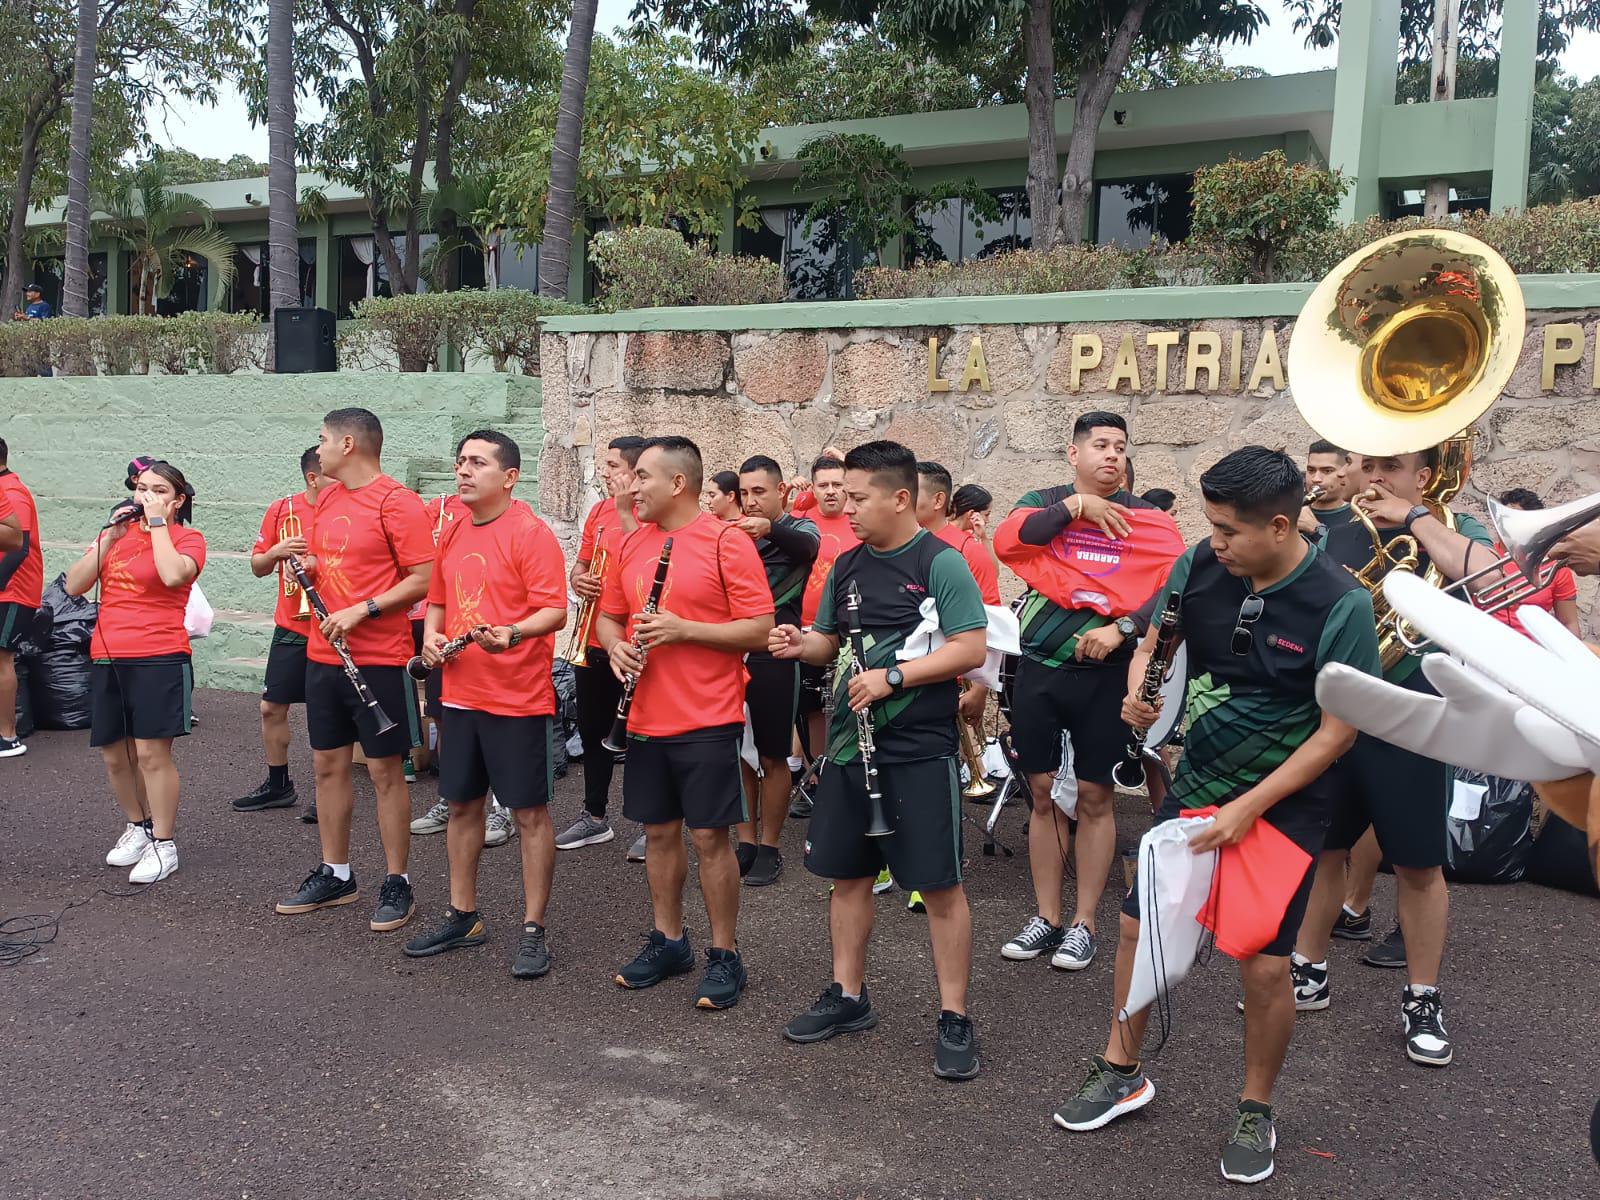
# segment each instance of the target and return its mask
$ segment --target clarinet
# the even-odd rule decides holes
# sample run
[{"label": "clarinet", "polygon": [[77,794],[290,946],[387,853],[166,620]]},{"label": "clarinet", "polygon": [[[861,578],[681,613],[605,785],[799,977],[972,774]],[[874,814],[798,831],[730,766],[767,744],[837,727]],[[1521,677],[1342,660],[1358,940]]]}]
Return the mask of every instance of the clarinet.
[{"label": "clarinet", "polygon": [[[328,639],[332,647],[339,656],[344,670],[362,704],[369,710],[375,721],[378,733],[383,734],[395,728],[395,722],[385,714],[350,654],[343,638]],[[286,561],[289,568],[320,622],[328,617],[327,606],[307,574],[303,565],[295,555],[289,555]]]},{"label": "clarinet", "polygon": [[[626,747],[627,725],[635,692],[644,667],[647,650],[636,636],[633,643],[640,660],[640,672],[629,676],[625,682],[617,707],[612,729],[601,743],[604,748],[614,753],[623,752]],[[657,613],[664,589],[669,567],[673,539],[668,536],[663,543],[651,591],[643,609],[645,615]]]},{"label": "clarinet", "polygon": [[432,670],[455,658],[473,643],[475,633],[490,628],[486,625],[478,625],[456,638],[448,641],[438,651],[438,661],[434,667],[429,667],[420,655],[412,657],[406,665],[406,672],[412,678],[419,681],[425,681]]},{"label": "clarinet", "polygon": [[[1175,590],[1169,597],[1159,619],[1157,640],[1138,690],[1138,699],[1144,704],[1152,704],[1158,699],[1179,643],[1180,598]],[[1125,788],[1134,789],[1144,782],[1143,762],[1148,729],[1132,729],[1123,760],[1113,769],[1113,782]]]},{"label": "clarinet", "polygon": [[[869,826],[865,832],[868,837],[882,837],[894,833],[885,816],[877,766],[872,713],[870,704],[856,712],[858,746],[864,771],[869,805]],[[854,678],[867,671],[864,641],[860,619],[861,596],[856,581],[850,580],[845,607],[845,619],[850,651],[850,678]]]}]

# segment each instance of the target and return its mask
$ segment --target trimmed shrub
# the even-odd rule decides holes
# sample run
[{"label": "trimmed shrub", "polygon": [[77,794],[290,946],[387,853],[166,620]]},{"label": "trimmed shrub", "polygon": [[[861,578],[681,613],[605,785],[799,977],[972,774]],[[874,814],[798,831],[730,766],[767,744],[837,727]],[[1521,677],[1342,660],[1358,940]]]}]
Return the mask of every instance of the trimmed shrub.
[{"label": "trimmed shrub", "polygon": [[42,321],[15,322],[0,326],[0,374],[32,375],[47,364],[58,374],[94,374],[203,373],[226,374],[262,366],[267,344],[264,325],[252,314],[191,312],[172,317],[112,316],[89,318],[54,318]]},{"label": "trimmed shrub", "polygon": [[674,229],[636,227],[602,232],[591,243],[590,256],[601,275],[596,307],[606,311],[651,307],[760,304],[779,302],[787,298],[781,264],[762,258],[711,254],[703,245],[691,245]]},{"label": "trimmed shrub", "polygon": [[523,374],[538,374],[538,321],[547,316],[582,310],[580,306],[547,299],[521,289],[509,288],[486,291],[476,289],[367,299],[355,306],[351,313],[360,324],[357,329],[341,332],[339,352],[342,366],[385,367],[391,355],[402,372],[440,370],[439,356],[447,340],[463,353],[480,352],[493,359],[497,371],[506,371],[514,360]]},{"label": "trimmed shrub", "polygon": [[882,299],[1048,293],[1209,282],[1205,262],[1184,247],[1153,247],[1133,251],[1117,245],[1061,245],[1049,251],[1018,250],[957,264],[939,263],[903,269],[870,266],[855,272],[855,287],[861,299]]},{"label": "trimmed shrub", "polygon": [[1286,269],[1291,270],[1296,246],[1333,228],[1337,205],[1350,184],[1340,173],[1306,163],[1290,164],[1282,151],[1275,150],[1252,160],[1233,159],[1200,169],[1195,173],[1190,244],[1212,260],[1219,283],[1262,283],[1279,281]]}]

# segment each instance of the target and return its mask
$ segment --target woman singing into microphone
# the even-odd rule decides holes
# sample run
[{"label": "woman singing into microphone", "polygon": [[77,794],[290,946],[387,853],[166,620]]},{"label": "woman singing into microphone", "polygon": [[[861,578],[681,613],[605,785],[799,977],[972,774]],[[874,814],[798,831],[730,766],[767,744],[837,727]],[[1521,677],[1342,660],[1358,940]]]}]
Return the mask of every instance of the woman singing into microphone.
[{"label": "woman singing into microphone", "polygon": [[[98,586],[99,616],[91,643],[92,671],[91,745],[101,750],[112,790],[126,817],[125,830],[105,859],[109,866],[132,867],[129,882],[147,884],[167,878],[179,865],[174,836],[180,782],[172,754],[172,739],[189,734],[192,679],[189,639],[183,621],[190,591],[206,560],[204,536],[190,527],[194,492],[181,472],[169,463],[141,457],[131,462],[127,485],[133,493],[87,551],[66,573],[67,593],[82,596]],[[120,520],[130,504],[134,515]]]}]

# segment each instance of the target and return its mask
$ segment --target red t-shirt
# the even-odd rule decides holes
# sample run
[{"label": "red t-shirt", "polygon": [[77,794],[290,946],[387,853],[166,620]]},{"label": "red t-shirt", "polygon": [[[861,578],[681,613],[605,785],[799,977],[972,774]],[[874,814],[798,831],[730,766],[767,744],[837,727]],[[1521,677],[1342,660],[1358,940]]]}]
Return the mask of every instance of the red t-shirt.
[{"label": "red t-shirt", "polygon": [[16,516],[23,532],[31,534],[29,548],[22,562],[5,587],[0,590],[0,603],[15,603],[27,608],[39,608],[42,599],[43,567],[36,504],[31,493],[13,471],[0,471],[0,518],[10,513]]},{"label": "red t-shirt", "polygon": [[[809,627],[814,620],[832,566],[838,555],[860,543],[852,529],[848,517],[842,513],[832,516],[823,515],[814,505],[807,510],[820,535],[819,551],[805,586],[802,607],[802,624]],[[798,513],[801,507],[797,502],[792,511]]]},{"label": "red t-shirt", "polygon": [[[353,491],[336,482],[324,487],[317,499],[313,547],[317,560],[315,585],[330,613],[372,599],[394,587],[416,564],[433,562],[435,549],[421,499],[392,478],[384,475]],[[404,665],[412,655],[413,643],[407,611],[394,608],[358,625],[347,639],[347,648],[357,665]],[[341,662],[313,619],[309,624],[308,659],[329,666]]]},{"label": "red t-shirt", "polygon": [[[1530,604],[1553,614],[1556,600],[1575,600],[1577,593],[1575,575],[1569,567],[1561,566],[1556,568],[1549,583],[1534,592],[1518,604],[1491,614],[1518,632],[1526,635],[1526,630],[1516,615],[1515,609],[1522,604]],[[1522,580],[1522,574],[1515,566],[1507,564],[1503,571],[1507,578]],[[1503,555],[1505,551],[1502,545],[1496,541],[1494,548],[1496,555]]]},{"label": "red t-shirt", "polygon": [[[515,503],[499,517],[480,525],[469,518],[446,525],[436,557],[426,602],[444,608],[443,634],[452,640],[479,624],[502,626],[518,623],[537,609],[567,607],[563,556],[554,534],[525,504]],[[523,640],[519,645],[496,656],[472,645],[442,667],[442,702],[446,705],[505,716],[554,715],[555,697],[551,676],[555,636],[549,634]]]},{"label": "red t-shirt", "polygon": [[[153,555],[152,534],[136,523],[104,553],[99,572],[99,612],[90,647],[91,659],[138,659],[190,653],[190,645],[184,620],[192,582],[172,589],[160,580]],[[176,552],[191,558],[202,571],[206,560],[205,537],[188,526],[168,524]]]},{"label": "red t-shirt", "polygon": [[[316,546],[313,537],[315,503],[303,492],[298,495],[280,498],[265,513],[258,536],[252,548],[252,554],[264,554],[283,539],[282,528],[291,516],[300,522],[301,531],[309,546]],[[280,563],[274,577],[278,582],[274,621],[277,627],[299,635],[306,635],[310,621],[296,619],[301,607],[299,595],[284,595],[283,579],[293,580],[286,563]]]},{"label": "red t-shirt", "polygon": [[[584,523],[578,555],[578,561],[590,563],[593,571],[594,555],[603,546],[607,555],[606,576],[613,574],[622,546],[624,536],[616,510],[616,499],[608,497],[592,507]],[[600,647],[596,623],[591,628],[588,645],[592,647]]]},{"label": "red t-shirt", "polygon": [[[689,524],[669,534],[654,525],[643,525],[624,539],[619,558],[607,572],[600,611],[625,623],[625,636],[632,638],[633,616],[642,610],[650,595],[663,543],[669,536],[673,543],[660,609],[690,620],[717,624],[774,613],[773,598],[759,554],[748,534],[703,512]],[[676,643],[652,649],[635,693],[629,724],[630,734],[651,737],[669,737],[704,729],[742,723],[746,675],[742,652],[720,650],[693,643]]]},{"label": "red t-shirt", "polygon": [[985,547],[974,537],[954,524],[948,522],[935,532],[935,536],[961,553],[978,585],[983,603],[987,605],[1000,606],[1001,600],[998,585],[998,568]]}]

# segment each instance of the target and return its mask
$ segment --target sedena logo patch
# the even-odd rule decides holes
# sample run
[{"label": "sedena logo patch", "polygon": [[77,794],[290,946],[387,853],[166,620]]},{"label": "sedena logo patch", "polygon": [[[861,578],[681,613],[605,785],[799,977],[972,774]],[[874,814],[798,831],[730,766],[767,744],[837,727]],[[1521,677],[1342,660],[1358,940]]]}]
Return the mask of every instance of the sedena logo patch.
[{"label": "sedena logo patch", "polygon": [[1266,639],[1266,643],[1270,648],[1277,649],[1289,654],[1305,654],[1305,648],[1299,644],[1278,634],[1269,634]]}]

